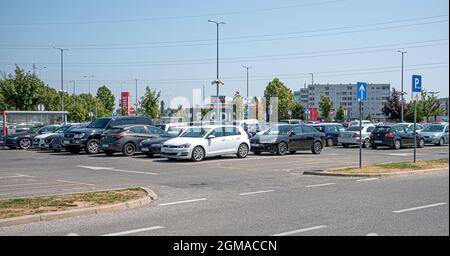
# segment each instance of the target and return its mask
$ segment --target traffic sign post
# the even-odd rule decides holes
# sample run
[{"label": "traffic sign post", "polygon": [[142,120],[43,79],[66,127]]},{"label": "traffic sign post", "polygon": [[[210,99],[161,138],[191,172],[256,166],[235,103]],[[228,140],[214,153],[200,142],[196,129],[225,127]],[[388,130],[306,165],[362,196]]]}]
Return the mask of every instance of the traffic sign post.
[{"label": "traffic sign post", "polygon": [[362,103],[363,101],[367,101],[367,83],[363,82],[358,82],[357,85],[357,93],[358,97],[357,97],[359,104],[359,148],[360,146],[359,153],[359,167],[361,170],[362,166]]},{"label": "traffic sign post", "polygon": [[413,160],[415,164],[416,160],[416,156],[417,140],[416,128],[417,120],[417,100],[415,96],[414,98],[414,93],[418,93],[422,92],[422,76],[420,75],[413,75],[412,78],[412,94],[414,105],[414,124],[413,128],[414,142],[414,155]]}]

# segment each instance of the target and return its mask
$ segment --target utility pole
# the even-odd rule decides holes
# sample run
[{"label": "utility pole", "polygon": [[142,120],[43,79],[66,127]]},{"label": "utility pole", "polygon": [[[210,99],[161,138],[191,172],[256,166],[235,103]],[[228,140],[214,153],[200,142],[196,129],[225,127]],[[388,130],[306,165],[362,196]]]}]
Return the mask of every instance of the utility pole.
[{"label": "utility pole", "polygon": [[[310,102],[309,87],[307,90],[307,101],[308,101],[307,105],[308,113],[306,119],[307,123],[308,122],[310,113],[309,106],[310,106]],[[314,84],[314,73],[309,73],[307,74],[311,75],[311,86],[315,85]],[[312,109],[311,110],[312,112]]]},{"label": "utility pole", "polygon": [[404,85],[404,54],[408,52],[404,51],[398,50],[400,51],[396,51],[400,53],[401,53],[402,57],[401,75],[401,121],[403,124],[404,120]]},{"label": "utility pole", "polygon": [[205,84],[203,84],[202,87],[202,108],[204,108],[204,104],[205,94]]},{"label": "utility pole", "polygon": [[138,101],[138,80],[136,77],[135,82],[135,95],[136,93],[135,98],[136,96],[135,105],[135,115],[139,114],[137,113]]},{"label": "utility pole", "polygon": [[[64,51],[68,51],[70,49],[60,48],[54,47],[54,49],[59,50],[61,54],[61,111],[64,111],[64,87],[63,70],[63,59]],[[68,123],[67,122],[67,117],[68,116],[64,115],[64,124]]]},{"label": "utility pole", "polygon": [[220,114],[219,105],[219,85],[223,85],[224,83],[219,78],[219,26],[222,25],[226,24],[225,22],[221,22],[212,20],[208,20],[208,22],[216,24],[217,30],[217,52],[216,71],[217,69],[216,76],[216,80],[215,80],[210,84],[216,84],[216,89],[217,111],[217,115],[216,120],[218,120]]},{"label": "utility pole", "polygon": [[249,109],[248,105],[250,101],[249,98],[249,69],[253,68],[250,66],[244,66],[242,67],[246,69],[246,79],[247,77],[246,82],[247,80],[246,87],[246,108],[245,119],[248,119],[248,115]]}]

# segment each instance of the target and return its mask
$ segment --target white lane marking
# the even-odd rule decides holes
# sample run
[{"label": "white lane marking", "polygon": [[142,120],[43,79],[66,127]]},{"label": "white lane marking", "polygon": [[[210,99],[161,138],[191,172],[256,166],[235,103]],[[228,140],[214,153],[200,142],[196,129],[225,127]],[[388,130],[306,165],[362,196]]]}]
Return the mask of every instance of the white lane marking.
[{"label": "white lane marking", "polygon": [[143,232],[148,231],[160,229],[165,228],[162,226],[155,226],[153,227],[143,228],[131,230],[125,231],[115,233],[105,234],[101,236],[117,236],[130,234]]},{"label": "white lane marking", "polygon": [[411,208],[401,210],[393,211],[395,213],[400,213],[412,211],[417,210],[428,208],[440,206],[448,204],[446,203],[442,203],[444,202],[440,203],[439,203],[427,205]]},{"label": "white lane marking", "polygon": [[95,186],[95,184],[84,183],[80,182],[71,181],[63,180],[56,180],[56,181],[65,183],[74,184],[84,185],[91,186]]},{"label": "white lane marking", "polygon": [[380,236],[378,234],[374,233],[370,233],[365,236]]},{"label": "white lane marking", "polygon": [[80,236],[76,233],[70,233],[65,236]]},{"label": "white lane marking", "polygon": [[243,193],[239,194],[240,196],[249,195],[264,193],[274,192],[276,190],[266,190],[262,191],[258,191],[252,192]]},{"label": "white lane marking", "polygon": [[301,229],[287,232],[276,234],[272,236],[286,236],[300,233],[315,230],[324,228],[328,227],[325,225],[319,225],[321,226],[316,226],[308,228]]},{"label": "white lane marking", "polygon": [[392,153],[388,155],[395,156],[409,156],[409,154],[407,153]]},{"label": "white lane marking", "polygon": [[364,179],[356,180],[357,182],[368,181],[377,180],[380,178],[368,178]]},{"label": "white lane marking", "polygon": [[316,187],[327,186],[331,185],[335,185],[337,183],[326,183],[324,184],[311,185],[305,187],[307,188]]},{"label": "white lane marking", "polygon": [[0,179],[4,179],[17,178],[21,178],[26,177],[30,178],[33,176],[23,175],[21,174],[17,174],[13,176],[6,176],[0,177]]},{"label": "white lane marking", "polygon": [[164,206],[177,204],[188,203],[192,202],[203,201],[208,200],[205,198],[201,198],[197,199],[187,200],[174,202],[166,203],[158,204],[158,206]]},{"label": "white lane marking", "polygon": [[82,168],[94,170],[105,170],[117,172],[132,173],[138,174],[153,175],[158,175],[157,173],[147,172],[134,171],[128,170],[124,170],[116,169],[109,167],[105,167],[87,166],[82,166],[80,165],[76,167]]}]

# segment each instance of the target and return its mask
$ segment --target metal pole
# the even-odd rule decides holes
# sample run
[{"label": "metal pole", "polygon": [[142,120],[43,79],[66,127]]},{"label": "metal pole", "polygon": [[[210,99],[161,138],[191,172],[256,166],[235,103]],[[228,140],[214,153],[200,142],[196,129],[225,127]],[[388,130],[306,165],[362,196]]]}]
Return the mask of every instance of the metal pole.
[{"label": "metal pole", "polygon": [[362,166],[362,103],[360,100],[359,105],[359,131],[360,135],[359,147],[359,167],[361,170]]},{"label": "metal pole", "polygon": [[135,115],[137,115],[138,98],[138,83],[137,85],[138,79],[135,79],[135,91],[136,95],[135,98],[136,96],[135,105]]},{"label": "metal pole", "polygon": [[[54,47],[54,49],[59,50],[61,54],[61,110],[64,111],[64,86],[63,69],[63,55],[64,51],[70,50],[68,49]],[[67,116],[65,115],[63,115],[63,121],[65,125],[67,122]]]},{"label": "metal pole", "polygon": [[416,155],[417,141],[416,128],[417,118],[416,103],[416,99],[414,99],[414,125],[413,129],[414,141],[414,163],[416,163]]},{"label": "metal pole", "polygon": [[401,121],[403,124],[404,120],[404,54],[408,52],[405,51],[399,51],[397,52],[401,53],[402,57],[401,76]]}]

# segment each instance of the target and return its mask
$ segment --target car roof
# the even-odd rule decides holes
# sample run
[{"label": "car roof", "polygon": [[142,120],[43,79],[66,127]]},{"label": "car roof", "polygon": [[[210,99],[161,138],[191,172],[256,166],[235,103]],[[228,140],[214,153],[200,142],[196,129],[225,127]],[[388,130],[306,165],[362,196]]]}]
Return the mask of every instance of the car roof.
[{"label": "car roof", "polygon": [[188,128],[209,128],[211,129],[223,127],[236,127],[236,128],[239,126],[231,125],[205,125],[201,126],[193,126]]},{"label": "car roof", "polygon": [[129,124],[131,125],[119,125],[111,127],[112,128],[130,128],[140,126],[149,126],[151,125],[139,124],[131,124],[133,125]]}]

